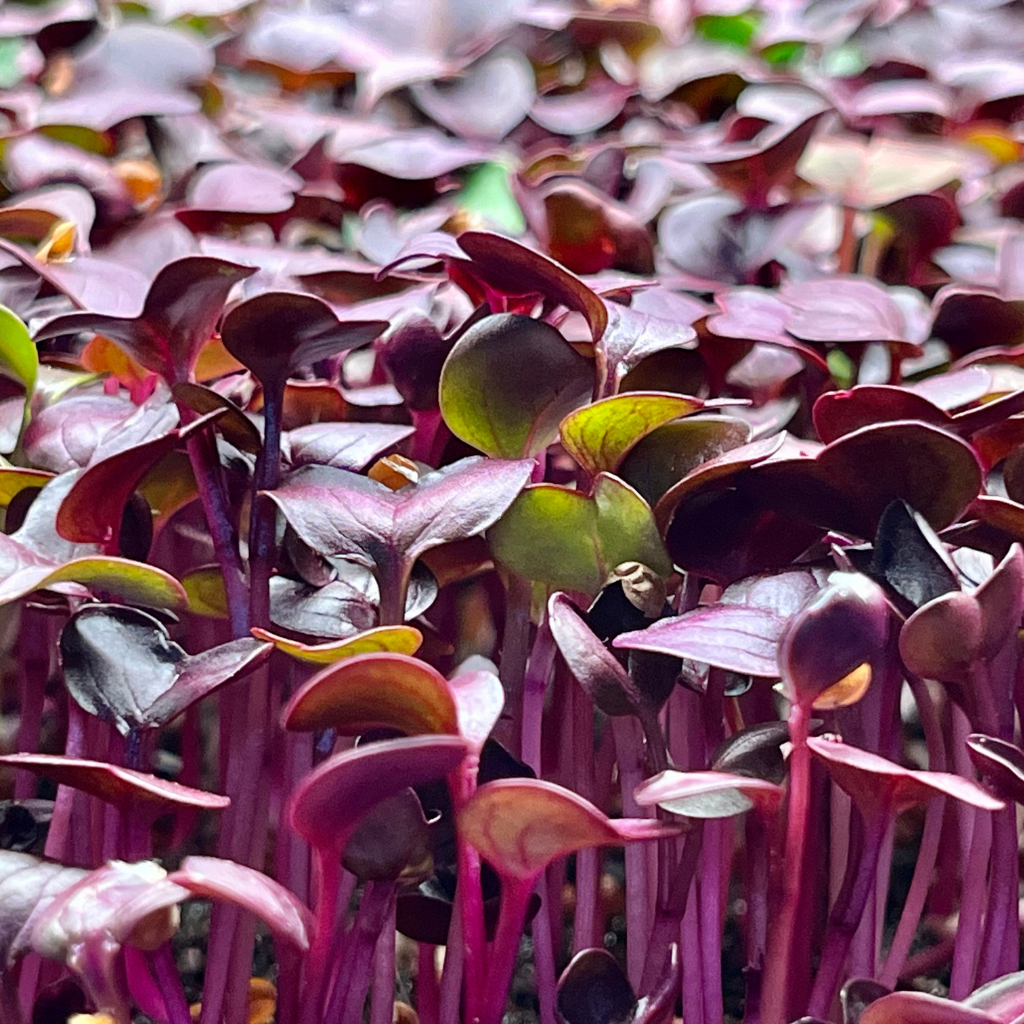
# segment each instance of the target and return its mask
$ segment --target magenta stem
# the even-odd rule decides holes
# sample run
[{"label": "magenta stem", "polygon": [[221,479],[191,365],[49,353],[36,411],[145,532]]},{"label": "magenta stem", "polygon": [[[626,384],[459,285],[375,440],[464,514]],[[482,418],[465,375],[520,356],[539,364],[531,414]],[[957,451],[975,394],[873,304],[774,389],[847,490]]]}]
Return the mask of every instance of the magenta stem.
[{"label": "magenta stem", "polygon": [[149,955],[149,960],[159,987],[168,1015],[168,1024],[191,1024],[191,1018],[188,1004],[182,986],[170,943],[166,942],[158,949]]},{"label": "magenta stem", "polygon": [[681,996],[684,1021],[695,1021],[701,1024],[717,1024],[706,1019],[704,1012],[704,991],[702,981],[702,964],[698,890],[696,878],[691,881],[690,894],[680,925]]},{"label": "magenta stem", "polygon": [[419,1024],[440,1024],[440,990],[435,958],[436,947],[428,943],[417,943],[416,1006]]},{"label": "magenta stem", "polygon": [[396,957],[395,889],[393,888],[382,930],[379,935],[374,952],[373,979],[369,1020],[371,1024],[393,1024]]},{"label": "magenta stem", "polygon": [[[506,692],[506,707],[512,712],[514,727],[512,733],[513,746],[520,740],[523,728],[522,717],[524,713],[524,681],[530,647],[530,614],[532,589],[529,581],[517,575],[511,575],[508,583],[503,637],[499,663],[499,676]],[[531,730],[537,727],[531,723]]]},{"label": "magenta stem", "polygon": [[[462,913],[460,908],[461,896],[457,888],[455,904],[452,912],[440,984],[440,1022],[456,1021],[460,1020],[460,1004],[465,958],[464,944],[462,940]],[[467,1012],[466,1019],[471,1022],[479,1020],[479,1013],[475,1017]]]},{"label": "magenta stem", "polygon": [[[458,833],[456,839],[457,871],[457,892],[456,905],[453,909],[453,920],[457,913],[460,920],[461,961],[467,1013],[471,1020],[479,1013],[483,998],[487,957],[481,874],[481,862],[479,852]],[[455,817],[475,791],[479,761],[479,754],[466,756],[449,783]]]},{"label": "magenta stem", "polygon": [[545,614],[537,630],[524,679],[522,704],[521,759],[537,773],[538,778],[542,777],[541,770],[542,726],[544,700],[557,649]]},{"label": "magenta stem", "polygon": [[704,830],[703,864],[698,879],[699,903],[699,917],[704,1019],[708,1022],[719,1022],[724,1016],[721,965],[721,948],[722,926],[721,912],[722,870],[722,851],[727,829],[731,829],[733,819],[707,820]]},{"label": "magenta stem", "polygon": [[[540,1024],[560,1024],[556,1011],[557,981],[555,971],[555,953],[551,922],[551,915],[542,909],[533,920],[531,928],[532,932],[535,976],[540,1012]],[[544,874],[538,879],[537,890],[543,900],[553,887],[544,885]]]},{"label": "magenta stem", "polygon": [[[625,903],[627,935],[641,937],[641,942],[627,943],[627,976],[636,990],[642,981],[646,959],[646,944],[644,940],[651,932],[652,920],[649,907],[648,852],[643,844],[630,844],[625,847]],[[647,810],[636,803],[634,793],[644,777],[642,732],[637,720],[631,716],[610,718],[614,734],[621,792],[623,816],[642,817],[647,815]]]},{"label": "magenta stem", "polygon": [[851,857],[842,889],[831,913],[818,972],[815,978],[807,1011],[810,1016],[827,1017],[838,986],[843,979],[843,969],[852,940],[873,893],[876,872],[889,821],[888,809],[876,810],[865,824],[865,831],[859,857]]},{"label": "magenta stem", "polygon": [[305,997],[303,1001],[301,1018],[302,1024],[316,1024],[320,1019],[320,1010],[323,1004],[325,982],[328,976],[329,959],[337,912],[341,868],[339,850],[333,849],[315,849],[313,854],[314,866],[315,899],[313,907],[315,917],[312,943],[306,959],[306,971],[304,979]]},{"label": "magenta stem", "polygon": [[1002,810],[992,813],[992,846],[989,900],[986,915],[986,928],[975,985],[978,986],[1017,969],[1019,941],[1019,907],[1018,836],[1016,822],[1016,807],[1012,803]]},{"label": "magenta stem", "polygon": [[[324,1019],[342,1024],[360,1024],[371,979],[375,976],[374,962],[377,943],[393,910],[396,890],[393,881],[367,882],[346,944],[341,973],[327,1003]],[[393,987],[393,952],[391,963]]]},{"label": "magenta stem", "polygon": [[215,439],[209,431],[204,430],[189,437],[186,443],[186,448],[225,587],[232,636],[237,639],[249,635],[248,597],[238,548],[235,523],[227,502],[222,482],[222,472]]},{"label": "magenta stem", "polygon": [[404,556],[392,552],[387,558],[380,561],[377,566],[376,575],[379,591],[378,622],[380,626],[402,625],[405,621],[406,597],[411,568]]},{"label": "magenta stem", "polygon": [[498,921],[489,959],[490,965],[481,1020],[482,1024],[501,1024],[520,945],[530,896],[536,882],[536,877],[525,880],[501,873],[501,898]]},{"label": "magenta stem", "polygon": [[991,852],[992,822],[990,811],[975,809],[972,841],[961,890],[960,911],[954,951],[949,998],[960,1001],[973,989],[977,958],[982,938],[982,914],[986,903],[987,875]]},{"label": "magenta stem", "polygon": [[764,964],[768,931],[768,897],[770,854],[767,830],[757,813],[747,813],[745,821],[745,889],[747,904],[746,952],[744,1014],[744,1024],[760,1024],[761,981]]},{"label": "magenta stem", "polygon": [[[65,863],[71,863],[68,847],[72,814],[76,798],[76,791],[69,786],[59,785],[43,854],[48,858]],[[72,698],[67,696],[68,724],[65,748],[65,755],[70,758],[81,758],[85,756],[85,734],[86,714]]]},{"label": "magenta stem", "polygon": [[792,981],[790,974],[797,915],[804,883],[805,841],[808,826],[811,795],[811,774],[810,753],[807,743],[810,708],[795,704],[791,708],[789,718],[790,739],[792,747],[789,759],[789,793],[782,901],[770,940],[763,990],[762,1017],[764,1024],[785,1024],[789,1019],[788,994]]}]

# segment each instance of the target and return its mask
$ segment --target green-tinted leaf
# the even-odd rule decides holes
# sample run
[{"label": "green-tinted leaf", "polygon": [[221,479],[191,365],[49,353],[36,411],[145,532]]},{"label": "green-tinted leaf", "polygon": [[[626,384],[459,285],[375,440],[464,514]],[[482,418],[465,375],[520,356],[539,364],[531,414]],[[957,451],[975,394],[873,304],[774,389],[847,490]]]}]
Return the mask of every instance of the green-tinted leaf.
[{"label": "green-tinted leaf", "polygon": [[595,481],[592,496],[552,484],[534,485],[525,489],[488,534],[494,556],[515,573],[553,588],[596,594],[614,567],[628,561],[638,561],[666,577],[673,568],[659,536],[649,506],[632,488],[610,474],[600,474]]},{"label": "green-tinted leaf", "polygon": [[0,507],[7,507],[16,495],[27,488],[41,488],[52,479],[54,474],[44,471],[18,468],[0,468]]},{"label": "green-tinted leaf", "polygon": [[0,366],[6,374],[25,386],[27,393],[31,394],[35,386],[38,370],[38,353],[25,325],[13,312],[4,306],[0,306]]},{"label": "green-tinted leaf", "polygon": [[698,35],[710,41],[722,43],[741,48],[745,48],[750,44],[760,19],[756,14],[747,13],[732,15],[702,15],[695,19],[695,29]]},{"label": "green-tinted leaf", "polygon": [[697,415],[679,421],[664,424],[641,439],[623,459],[617,471],[618,475],[637,490],[653,507],[670,488],[700,465],[748,442],[750,438],[750,427],[738,418],[716,415]]},{"label": "green-tinted leaf", "polygon": [[484,164],[470,171],[458,198],[459,205],[469,215],[482,219],[498,230],[516,235],[521,234],[525,229],[525,220],[510,187],[510,171],[504,164],[493,162]]},{"label": "green-tinted leaf", "polygon": [[252,630],[254,636],[273,643],[277,649],[299,661],[311,664],[329,664],[363,654],[388,652],[413,655],[422,643],[423,637],[419,630],[409,625],[377,627],[344,639],[316,645],[309,645],[274,634],[264,629],[256,628]]},{"label": "green-tinted leaf", "polygon": [[537,454],[555,439],[561,419],[588,399],[594,386],[593,363],[577,353],[553,326],[521,315],[502,314],[484,318],[463,335],[446,359],[441,376],[439,390],[440,407],[446,423],[456,436],[490,455],[509,459]]},{"label": "green-tinted leaf", "polygon": [[636,443],[662,425],[696,411],[705,405],[702,400],[668,392],[627,392],[597,402],[576,410],[563,420],[560,427],[562,444],[582,467],[595,476],[598,472],[615,472],[624,457]]},{"label": "green-tinted leaf", "polygon": [[182,577],[181,583],[187,598],[188,610],[195,614],[206,617],[226,619],[229,615],[227,599],[222,575],[218,565],[202,566]]},{"label": "green-tinted leaf", "polygon": [[0,587],[0,604],[15,600],[35,590],[50,588],[58,584],[78,583],[97,593],[112,595],[130,603],[153,607],[185,609],[188,602],[184,588],[173,576],[155,567],[121,558],[100,556],[76,558],[62,566],[38,565],[24,568],[4,580]]}]

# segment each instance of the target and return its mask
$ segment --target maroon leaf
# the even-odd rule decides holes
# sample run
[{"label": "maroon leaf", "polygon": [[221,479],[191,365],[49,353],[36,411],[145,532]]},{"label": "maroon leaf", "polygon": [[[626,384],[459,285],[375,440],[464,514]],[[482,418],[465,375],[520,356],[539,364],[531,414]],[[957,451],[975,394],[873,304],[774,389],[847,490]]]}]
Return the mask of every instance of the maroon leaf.
[{"label": "maroon leaf", "polygon": [[251,370],[266,387],[283,386],[290,373],[349,348],[369,343],[387,327],[384,321],[342,322],[325,302],[312,296],[286,292],[265,292],[234,307],[227,315],[222,326],[222,338],[227,351]]},{"label": "maroon leaf", "polygon": [[939,796],[949,796],[975,807],[991,811],[1003,809],[1003,801],[990,795],[976,783],[951,773],[907,769],[878,755],[854,747],[832,738],[810,737],[807,742],[813,753],[823,761],[836,783],[850,795],[866,819],[878,814],[893,811],[897,812]]},{"label": "maroon leaf", "polygon": [[109,316],[86,312],[66,314],[48,321],[36,335],[37,341],[83,331],[95,331],[111,339],[145,367],[159,373],[170,383],[190,379],[200,349],[212,335],[229,292],[236,283],[254,273],[255,269],[204,256],[187,256],[167,264],[157,275],[150,286],[142,311],[135,316]]},{"label": "maroon leaf", "polygon": [[288,806],[288,817],[292,827],[317,849],[342,851],[363,818],[378,803],[408,787],[420,785],[444,777],[460,763],[467,749],[465,741],[455,736],[420,736],[368,744],[331,757],[303,779],[293,793]]},{"label": "maroon leaf", "polygon": [[228,797],[195,789],[142,772],[103,762],[56,755],[21,753],[0,757],[0,763],[25,770],[86,793],[136,813],[160,814],[176,807],[207,809],[223,809],[231,804]]},{"label": "maroon leaf", "polygon": [[732,671],[772,678],[778,677],[778,643],[787,621],[819,588],[812,573],[798,570],[743,581],[727,588],[719,602],[678,616],[661,619],[645,629],[621,634],[612,642],[615,647],[662,652],[718,666]]},{"label": "maroon leaf", "polygon": [[189,655],[168,637],[166,628],[157,619],[137,609],[102,605],[83,608],[65,625],[60,642],[65,681],[72,696],[86,710],[112,722],[123,735],[134,729],[161,727],[215,689],[247,673],[268,658],[274,646],[247,637],[214,647],[197,655]]}]

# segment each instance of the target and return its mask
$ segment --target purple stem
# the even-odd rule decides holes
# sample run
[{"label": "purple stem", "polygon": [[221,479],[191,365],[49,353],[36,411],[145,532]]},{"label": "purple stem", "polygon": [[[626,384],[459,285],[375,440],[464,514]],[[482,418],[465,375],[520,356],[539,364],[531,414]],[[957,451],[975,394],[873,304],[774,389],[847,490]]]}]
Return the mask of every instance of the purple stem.
[{"label": "purple stem", "polygon": [[[452,912],[440,984],[440,1021],[444,1024],[460,1020],[459,1012],[465,954],[464,944],[462,940],[462,913],[460,909],[461,896],[457,888],[455,904]],[[467,1020],[472,1021],[473,1017],[467,1013]]]},{"label": "purple stem", "polygon": [[524,679],[522,706],[521,759],[541,778],[542,723],[544,699],[557,650],[545,614],[537,630]]},{"label": "purple stem", "polygon": [[438,465],[451,435],[438,408],[428,410],[409,410],[415,431],[410,442],[409,452],[410,458],[433,467]]},{"label": "purple stem", "polygon": [[[506,707],[511,709],[514,723],[524,714],[524,681],[530,647],[530,613],[532,589],[529,581],[517,575],[512,575],[508,583],[504,632],[499,664],[499,676],[506,692]],[[514,745],[522,735],[523,724],[519,721],[519,728],[513,728],[512,736]]]},{"label": "purple stem", "polygon": [[328,977],[328,964],[337,913],[341,869],[340,860],[340,851],[332,848],[314,850],[315,900],[313,906],[315,918],[312,943],[306,959],[306,973],[304,979],[305,998],[303,1002],[301,1024],[316,1024],[320,1019],[320,1010],[323,1003],[325,983]]},{"label": "purple stem", "polygon": [[789,759],[789,794],[782,902],[776,921],[766,965],[763,995],[762,1013],[765,1024],[784,1024],[788,1019],[788,992],[792,982],[790,974],[797,915],[804,883],[805,841],[808,826],[811,795],[811,774],[810,753],[807,743],[810,708],[795,704],[791,708],[789,718],[790,737],[792,748]]},{"label": "purple stem", "polygon": [[989,900],[986,915],[986,928],[975,985],[979,986],[1000,976],[1017,970],[1019,939],[1019,905],[1018,836],[1016,822],[1016,806],[1011,803],[1005,809],[992,813],[992,846]]},{"label": "purple stem", "polygon": [[436,946],[426,943],[418,943],[417,956],[416,1009],[420,1024],[440,1024],[440,991],[435,959]]},{"label": "purple stem", "polygon": [[[627,974],[631,984],[638,990],[644,971],[647,950],[643,938],[650,934],[652,923],[649,907],[648,856],[644,844],[630,844],[625,849],[625,903],[627,935],[641,937],[641,942],[627,943]],[[638,721],[631,716],[610,718],[614,734],[621,792],[623,816],[642,817],[647,815],[647,810],[636,803],[634,793],[644,776],[642,732]]]},{"label": "purple stem", "polygon": [[[542,911],[534,918],[531,929],[533,941],[533,949],[536,984],[540,1008],[540,1024],[558,1024],[556,1005],[557,981],[555,971],[555,954],[553,937],[551,927],[551,915]],[[543,900],[553,887],[544,885],[544,874],[538,879],[537,890]]]},{"label": "purple stem", "polygon": [[701,1024],[718,1024],[707,1020],[704,1011],[704,992],[702,982],[701,944],[698,893],[696,879],[692,879],[690,893],[680,926],[680,959],[682,967],[682,1005],[684,1021],[697,1022]]},{"label": "purple stem", "polygon": [[[480,855],[478,851],[458,833],[456,839],[457,865],[457,905],[460,927],[463,979],[467,1012],[471,1020],[478,1013],[483,1000],[486,953],[486,935],[484,918]],[[479,762],[479,755],[467,755],[449,784],[455,816],[475,792]]]},{"label": "purple stem", "polygon": [[[47,858],[65,863],[70,863],[68,844],[73,807],[75,803],[76,791],[71,787],[59,785],[54,808],[43,853]],[[69,695],[67,699],[68,715],[68,725],[65,749],[65,755],[70,758],[80,758],[84,756],[85,748],[85,732],[86,714]]]},{"label": "purple stem", "polygon": [[706,821],[704,832],[704,847],[702,853],[702,866],[698,880],[699,902],[699,924],[701,948],[701,967],[704,1021],[716,1023],[724,1018],[721,970],[721,942],[722,932],[721,909],[722,867],[722,848],[726,833],[732,826],[732,819]]},{"label": "purple stem", "polygon": [[374,951],[373,982],[371,994],[370,1024],[392,1024],[394,1009],[396,950],[395,898],[393,893],[389,901],[387,914]]},{"label": "purple stem", "polygon": [[[280,826],[277,830],[275,845],[275,876],[304,903],[309,903],[309,847],[292,831]],[[301,990],[301,961],[298,955],[283,944],[278,953],[281,964],[278,981],[277,1024],[293,1024],[297,1021]],[[283,813],[283,803],[295,785],[312,767],[312,736],[288,731],[282,739],[282,771],[279,818]]]},{"label": "purple stem", "polygon": [[973,989],[977,957],[982,939],[982,913],[986,902],[987,874],[991,852],[992,822],[990,812],[977,808],[974,815],[974,825],[970,851],[961,888],[960,912],[955,944],[949,997],[959,1002]]},{"label": "purple stem", "polygon": [[501,898],[498,921],[490,955],[488,977],[481,1024],[501,1024],[520,946],[530,895],[537,880],[536,876],[526,880],[501,873],[500,877],[501,885]]},{"label": "purple stem", "polygon": [[851,857],[842,889],[831,913],[818,972],[815,978],[807,1011],[808,1015],[823,1018],[827,1017],[838,985],[843,978],[843,969],[852,939],[863,916],[873,892],[876,872],[890,817],[888,811],[875,813],[867,822],[859,856]]},{"label": "purple stem", "polygon": [[393,551],[386,559],[382,558],[378,563],[376,574],[379,589],[378,622],[380,626],[402,625],[405,621],[406,597],[411,567],[405,557]]},{"label": "purple stem", "polygon": [[170,943],[166,941],[161,947],[149,955],[149,961],[160,989],[168,1015],[168,1024],[192,1024],[189,1008],[174,959]]},{"label": "purple stem", "polygon": [[235,525],[226,499],[221,477],[222,472],[215,439],[207,429],[187,438],[186,447],[209,530],[216,558],[221,570],[228,605],[231,633],[234,638],[249,636],[248,597],[237,542]]},{"label": "purple stem", "polygon": [[[704,820],[694,819],[692,830],[687,836],[667,893],[663,898],[660,894],[647,950],[647,956],[639,991],[650,992],[658,982],[659,964],[665,963],[671,944],[680,938],[680,923],[688,907],[694,906],[696,899],[690,900],[691,892],[695,892],[693,884],[703,842]],[[695,939],[688,948],[691,966],[699,964],[699,946]],[[696,979],[699,991],[700,970],[692,972],[691,980]]]},{"label": "purple stem", "polygon": [[748,909],[747,918],[744,1014],[744,1024],[759,1024],[761,983],[768,933],[768,899],[770,853],[767,832],[764,824],[756,813],[747,813],[745,823],[745,889]]},{"label": "purple stem", "polygon": [[362,1020],[366,997],[374,971],[374,961],[377,942],[393,910],[396,888],[392,881],[367,882],[345,948],[344,962],[334,990],[328,1000],[324,1019],[342,1024],[359,1024]]},{"label": "purple stem", "polygon": [[276,506],[270,498],[261,493],[275,489],[280,479],[280,463],[281,427],[285,383],[283,379],[271,386],[264,382],[264,438],[256,463],[253,482],[249,537],[249,617],[251,625],[268,627],[270,623],[269,584],[275,558]]},{"label": "purple stem", "polygon": [[[19,639],[19,717],[16,749],[20,752],[33,752],[38,749],[47,680],[51,656],[54,646],[49,617],[27,610],[23,614],[22,634]],[[16,771],[14,796],[18,801],[35,796],[37,780],[35,775],[27,771]]]},{"label": "purple stem", "polygon": [[[594,944],[596,935],[599,892],[600,852],[598,848],[587,848],[576,853],[576,894],[573,939],[573,951],[577,952]],[[583,798],[593,802],[594,732],[594,714],[592,702],[581,686],[573,685],[570,690],[573,709],[572,721],[574,789]]]},{"label": "purple stem", "polygon": [[[946,800],[940,796],[930,802],[927,809],[913,877],[884,966],[879,976],[880,982],[890,989],[895,987],[915,935],[925,904],[939,850]],[[947,763],[942,728],[935,704],[924,681],[909,673],[907,679],[916,703],[928,752],[928,770],[945,772]]]}]

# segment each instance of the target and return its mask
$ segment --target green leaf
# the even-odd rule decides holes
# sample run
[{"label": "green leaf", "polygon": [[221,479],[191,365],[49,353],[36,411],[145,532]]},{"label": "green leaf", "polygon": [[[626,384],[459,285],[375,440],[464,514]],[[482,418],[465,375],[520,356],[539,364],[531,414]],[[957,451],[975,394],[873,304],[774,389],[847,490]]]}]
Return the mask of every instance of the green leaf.
[{"label": "green leaf", "polygon": [[8,307],[0,306],[0,367],[7,375],[25,386],[29,398],[35,387],[39,363],[37,350],[24,323]]},{"label": "green leaf", "polygon": [[594,388],[594,362],[578,354],[555,328],[544,322],[514,314],[498,314],[482,318],[459,339],[445,361],[439,383],[439,405],[446,424],[456,436],[491,456],[515,459],[540,453],[557,437],[559,424],[567,414],[588,400]]},{"label": "green leaf", "polygon": [[614,472],[631,448],[644,437],[664,424],[697,411],[704,406],[703,400],[669,392],[629,392],[607,398],[573,412],[562,421],[560,429],[562,444],[577,463],[593,475],[602,472]]},{"label": "green leaf", "polygon": [[614,476],[603,473],[596,477],[592,495],[552,484],[538,484],[523,491],[498,523],[489,531],[488,537],[494,557],[515,573],[555,589],[579,591],[591,595],[597,592],[615,567],[626,561],[638,561],[666,577],[673,568],[659,535],[649,506],[635,490]]},{"label": "green leaf", "polygon": [[43,565],[25,566],[0,583],[0,605],[16,600],[36,590],[50,589],[60,584],[80,584],[97,593],[113,596],[132,604],[161,608],[183,609],[187,607],[187,597],[182,585],[171,575],[155,567],[122,558],[97,555],[74,559],[61,566]]},{"label": "green leaf", "polygon": [[509,168],[500,162],[484,163],[468,173],[462,190],[457,199],[459,206],[469,215],[480,218],[491,228],[514,235],[521,235],[526,229],[525,219],[511,189]]},{"label": "green leaf", "polygon": [[21,81],[22,75],[17,62],[23,46],[23,40],[15,37],[0,39],[0,89],[11,89]]},{"label": "green leaf", "polygon": [[711,42],[716,42],[744,49],[749,46],[760,20],[760,16],[753,12],[743,14],[731,15],[703,15],[695,19],[695,30],[698,35]]}]

